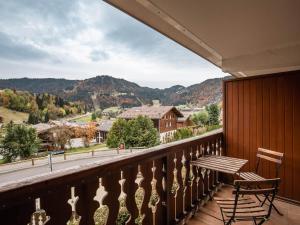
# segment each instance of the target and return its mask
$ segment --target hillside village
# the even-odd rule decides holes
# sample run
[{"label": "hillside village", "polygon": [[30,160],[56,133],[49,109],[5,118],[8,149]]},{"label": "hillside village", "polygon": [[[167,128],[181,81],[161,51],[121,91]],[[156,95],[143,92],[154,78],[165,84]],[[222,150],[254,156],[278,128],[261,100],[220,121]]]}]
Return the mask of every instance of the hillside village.
[{"label": "hillside village", "polygon": [[[35,150],[23,156],[17,154],[8,159],[12,161],[21,158],[34,157],[47,154],[51,152],[66,152],[87,151],[93,147],[95,149],[100,148],[145,148],[178,140],[201,134],[212,129],[219,128],[222,123],[221,106],[221,97],[219,93],[222,79],[208,80],[200,84],[185,88],[181,86],[175,86],[168,89],[154,89],[141,87],[131,82],[106,76],[101,76],[82,81],[60,82],[59,88],[54,86],[55,80],[47,80],[54,89],[47,92],[41,92],[41,87],[37,88],[34,84],[43,84],[43,79],[0,80],[0,87],[6,87],[0,91],[0,141],[5,142],[5,137],[15,128],[21,130],[15,132],[34,132],[37,138]],[[203,93],[203,89],[207,91],[205,95],[201,94],[192,100],[187,100],[187,96],[192,89],[194,93]],[[0,146],[0,154],[5,158],[6,151],[4,144]],[[168,97],[168,101],[164,98],[156,98],[158,94]],[[209,92],[207,85],[217,86]],[[73,97],[69,96],[76,88],[76,93]],[[79,88],[85,94],[78,95]],[[89,95],[88,89],[94,93]]]}]

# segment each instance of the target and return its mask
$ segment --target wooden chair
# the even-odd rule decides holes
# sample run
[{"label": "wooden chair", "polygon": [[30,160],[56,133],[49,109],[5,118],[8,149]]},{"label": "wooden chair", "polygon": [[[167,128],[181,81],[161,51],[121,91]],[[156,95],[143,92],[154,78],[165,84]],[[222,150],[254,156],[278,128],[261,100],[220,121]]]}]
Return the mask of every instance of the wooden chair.
[{"label": "wooden chair", "polygon": [[[262,148],[258,148],[256,165],[255,172],[242,172],[238,174],[241,178],[246,180],[253,181],[261,181],[267,179],[263,177],[257,174],[262,160],[268,161],[274,163],[275,163],[275,177],[277,178],[279,177],[279,173],[282,162],[283,157],[283,153],[273,151]],[[283,216],[283,214],[278,210],[274,204],[273,203],[273,207],[279,215]],[[258,200],[262,202],[262,205],[266,203],[265,202],[270,200],[268,198],[263,201],[261,201],[259,197],[257,196],[256,196]]]},{"label": "wooden chair", "polygon": [[[234,182],[234,187],[233,194],[236,196],[233,198],[214,198],[219,206],[220,208],[224,225],[229,225],[234,222],[243,221],[253,221],[255,225],[261,225],[270,218],[271,212],[274,199],[278,191],[279,181],[280,183],[280,178],[273,179],[267,179],[260,181],[236,180]],[[254,196],[256,195],[262,195],[266,198],[270,198],[270,204],[268,209],[263,208],[260,202],[256,202]],[[264,188],[256,188],[261,185]],[[242,187],[248,187],[246,189]]]}]

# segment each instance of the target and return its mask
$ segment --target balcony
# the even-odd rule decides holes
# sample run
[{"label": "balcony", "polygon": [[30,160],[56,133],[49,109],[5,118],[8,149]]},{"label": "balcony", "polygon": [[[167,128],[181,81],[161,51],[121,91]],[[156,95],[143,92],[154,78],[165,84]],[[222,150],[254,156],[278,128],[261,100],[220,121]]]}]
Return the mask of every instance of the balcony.
[{"label": "balcony", "polygon": [[[222,224],[219,211],[214,201],[209,199],[209,195],[229,196],[231,187],[226,185],[222,186],[223,176],[213,171],[204,171],[191,166],[189,161],[208,154],[219,155],[226,155],[223,130],[216,130],[201,136],[162,145],[118,159],[103,163],[95,163],[62,171],[53,172],[49,175],[35,177],[21,183],[16,182],[1,187],[0,202],[1,208],[0,212],[1,224],[9,225],[34,224],[79,224],[84,225],[97,224],[101,225],[120,224],[154,224],[158,225],[175,224],[203,225],[208,224]],[[300,220],[300,207],[281,202],[278,207],[286,214],[282,217],[273,212],[270,224],[297,224],[291,222]]]}]

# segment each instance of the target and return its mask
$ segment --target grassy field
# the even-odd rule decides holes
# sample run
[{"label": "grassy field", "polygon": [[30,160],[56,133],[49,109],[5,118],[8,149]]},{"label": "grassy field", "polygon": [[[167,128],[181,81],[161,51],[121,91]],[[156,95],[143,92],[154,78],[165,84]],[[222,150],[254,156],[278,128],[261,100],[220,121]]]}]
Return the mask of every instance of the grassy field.
[{"label": "grassy field", "polygon": [[87,116],[82,117],[70,120],[72,122],[84,122],[85,123],[93,121],[91,119],[91,115],[87,115]]},{"label": "grassy field", "polygon": [[66,153],[73,153],[84,152],[88,152],[94,150],[105,150],[107,149],[106,144],[95,144],[97,145],[93,145],[89,147],[86,147],[74,148],[66,150]]},{"label": "grassy field", "polygon": [[28,119],[29,114],[27,113],[19,112],[5,108],[1,106],[0,107],[0,114],[3,118],[4,119],[4,123],[10,123],[8,122],[12,121],[16,123],[22,123],[23,121],[27,121]]}]

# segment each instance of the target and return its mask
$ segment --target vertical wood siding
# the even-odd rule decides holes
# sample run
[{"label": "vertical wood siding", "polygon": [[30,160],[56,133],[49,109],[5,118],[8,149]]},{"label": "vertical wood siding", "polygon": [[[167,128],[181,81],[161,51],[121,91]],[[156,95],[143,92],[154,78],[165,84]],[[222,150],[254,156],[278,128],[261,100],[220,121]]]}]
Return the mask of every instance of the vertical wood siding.
[{"label": "vertical wood siding", "polygon": [[[300,71],[296,71],[259,77],[248,78],[244,79],[230,80],[224,82],[224,122],[224,127],[227,155],[230,156],[249,159],[249,163],[243,169],[253,171],[256,163],[256,154],[258,147],[261,147],[284,153],[284,162],[280,174],[282,180],[280,196],[300,201],[300,102]],[[271,163],[265,162],[261,164],[259,172],[262,176],[271,178],[275,176],[275,166]]]}]

